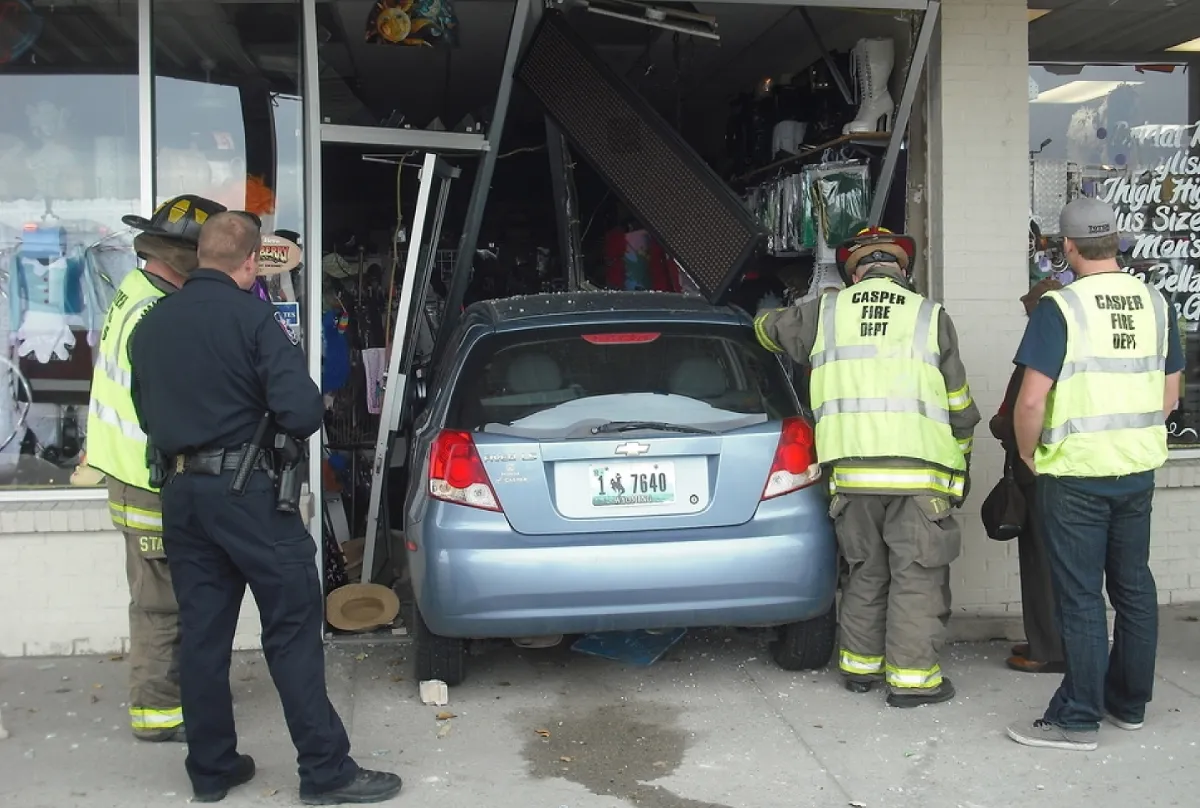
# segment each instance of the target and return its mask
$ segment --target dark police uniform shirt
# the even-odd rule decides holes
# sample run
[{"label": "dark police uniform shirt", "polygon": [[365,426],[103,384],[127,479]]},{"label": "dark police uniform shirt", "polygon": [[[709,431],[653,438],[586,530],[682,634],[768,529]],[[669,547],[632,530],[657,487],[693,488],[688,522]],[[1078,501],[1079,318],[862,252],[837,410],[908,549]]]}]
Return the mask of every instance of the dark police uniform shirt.
[{"label": "dark police uniform shirt", "polygon": [[228,275],[211,269],[197,269],[178,292],[162,299],[145,315],[130,340],[129,354],[133,369],[132,395],[141,425],[155,447],[171,456],[209,449],[235,449],[251,440],[264,411],[273,411],[278,428],[301,440],[320,429],[324,412],[322,395],[309,375],[305,353],[276,320],[274,306],[240,289]]}]

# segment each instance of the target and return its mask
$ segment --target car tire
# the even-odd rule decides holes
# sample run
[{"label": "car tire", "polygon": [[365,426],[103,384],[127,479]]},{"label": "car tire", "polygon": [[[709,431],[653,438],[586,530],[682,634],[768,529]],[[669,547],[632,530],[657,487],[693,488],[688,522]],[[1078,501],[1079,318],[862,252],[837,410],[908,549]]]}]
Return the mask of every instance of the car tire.
[{"label": "car tire", "polygon": [[444,637],[431,632],[421,615],[415,603],[412,610],[415,659],[415,675],[418,682],[430,680],[441,680],[451,687],[459,685],[466,679],[467,644],[465,639]]},{"label": "car tire", "polygon": [[777,665],[784,670],[793,671],[813,670],[823,668],[830,662],[835,649],[837,630],[836,600],[826,613],[815,618],[782,626],[779,630],[779,638],[771,645],[771,653]]}]

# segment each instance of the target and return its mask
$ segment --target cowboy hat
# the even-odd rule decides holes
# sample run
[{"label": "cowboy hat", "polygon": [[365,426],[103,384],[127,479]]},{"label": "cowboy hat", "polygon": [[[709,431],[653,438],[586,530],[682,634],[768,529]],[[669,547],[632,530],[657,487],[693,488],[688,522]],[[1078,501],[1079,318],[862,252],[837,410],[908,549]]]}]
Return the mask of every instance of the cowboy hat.
[{"label": "cowboy hat", "polygon": [[399,612],[399,600],[394,591],[387,587],[376,584],[351,583],[343,586],[330,593],[326,600],[326,621],[336,629],[351,632],[368,631],[392,624]]},{"label": "cowboy hat", "polygon": [[854,274],[860,264],[866,259],[889,257],[895,261],[904,273],[908,274],[911,270],[916,252],[915,240],[911,236],[895,234],[885,228],[873,227],[861,230],[858,234],[839,245],[836,251],[836,260],[839,273],[847,285],[852,284]]}]

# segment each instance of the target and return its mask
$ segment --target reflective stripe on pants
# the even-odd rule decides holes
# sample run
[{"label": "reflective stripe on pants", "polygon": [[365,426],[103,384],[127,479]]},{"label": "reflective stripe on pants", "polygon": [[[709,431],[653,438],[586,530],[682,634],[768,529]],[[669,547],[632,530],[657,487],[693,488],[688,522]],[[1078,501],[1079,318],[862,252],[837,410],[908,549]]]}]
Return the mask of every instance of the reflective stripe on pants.
[{"label": "reflective stripe on pants", "polygon": [[157,512],[135,508],[131,506],[110,501],[109,506],[111,519],[118,528],[141,532],[161,534],[163,527],[161,512]]},{"label": "reflective stripe on pants", "polygon": [[175,728],[183,724],[182,706],[171,709],[151,709],[130,707],[130,716],[131,728],[135,731],[158,731]]},{"label": "reflective stripe on pants", "polygon": [[856,654],[844,648],[842,648],[839,657],[839,668],[843,673],[853,676],[869,676],[881,674],[884,669],[884,656],[867,656]]},{"label": "reflective stripe on pants", "polygon": [[915,689],[929,689],[938,687],[942,683],[943,678],[940,666],[936,664],[929,668],[923,669],[905,669],[896,667],[889,664],[886,668],[886,680],[888,685],[894,688]]}]

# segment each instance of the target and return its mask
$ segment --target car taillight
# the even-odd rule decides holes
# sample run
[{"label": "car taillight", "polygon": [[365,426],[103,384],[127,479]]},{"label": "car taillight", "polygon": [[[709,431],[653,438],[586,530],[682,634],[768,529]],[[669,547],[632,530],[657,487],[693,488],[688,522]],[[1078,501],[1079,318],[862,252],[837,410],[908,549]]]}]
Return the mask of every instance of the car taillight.
[{"label": "car taillight", "polygon": [[429,478],[429,488],[431,496],[439,500],[492,511],[502,511],[489,480],[481,458],[470,434],[466,432],[443,430],[434,441],[430,459]]},{"label": "car taillight", "polygon": [[771,468],[761,499],[765,501],[804,488],[818,481],[821,476],[821,469],[816,456],[814,431],[808,422],[801,418],[788,418],[783,420],[779,441]]}]

